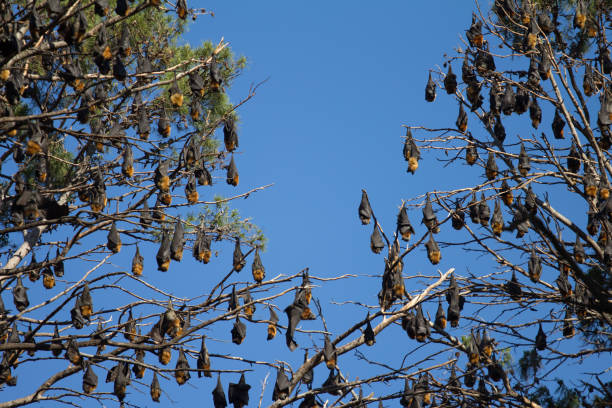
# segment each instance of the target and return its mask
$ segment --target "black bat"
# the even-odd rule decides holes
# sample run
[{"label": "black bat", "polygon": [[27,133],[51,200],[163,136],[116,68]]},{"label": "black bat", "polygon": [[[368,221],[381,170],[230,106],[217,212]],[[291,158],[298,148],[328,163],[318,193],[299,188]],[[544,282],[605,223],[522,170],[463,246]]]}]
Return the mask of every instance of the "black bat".
[{"label": "black bat", "polygon": [[228,389],[228,397],[229,403],[233,404],[235,408],[242,408],[248,405],[249,401],[249,395],[248,393],[251,387],[250,385],[246,383],[244,373],[242,373],[240,379],[238,383],[230,383]]},{"label": "black bat", "polygon": [[362,189],[362,195],[360,203],[358,210],[358,214],[363,226],[369,224],[372,215],[372,211],[366,191]]}]

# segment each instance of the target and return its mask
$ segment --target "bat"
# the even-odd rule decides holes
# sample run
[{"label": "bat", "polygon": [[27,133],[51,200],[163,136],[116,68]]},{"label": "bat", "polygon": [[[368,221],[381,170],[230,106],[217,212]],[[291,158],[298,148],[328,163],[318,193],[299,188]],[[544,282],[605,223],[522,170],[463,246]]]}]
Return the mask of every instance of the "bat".
[{"label": "bat", "polygon": [[408,377],[406,377],[404,383],[404,388],[402,393],[402,397],[400,399],[400,405],[406,408],[417,406],[419,403],[417,402],[413,403],[415,396],[413,392],[413,387],[411,386],[410,381]]},{"label": "bat", "polygon": [[154,176],[154,181],[158,189],[162,192],[168,192],[170,187],[170,179],[168,175],[168,161],[164,160],[165,161],[160,161],[155,171]]},{"label": "bat", "polygon": [[439,232],[439,227],[437,218],[433,210],[429,194],[427,194],[425,206],[423,207],[422,214],[423,214],[422,223],[425,224],[429,231],[435,234]]},{"label": "bat", "polygon": [[495,155],[493,152],[489,152],[488,158],[485,169],[486,176],[489,181],[493,180],[497,177],[498,171],[498,167],[495,160]]},{"label": "bat", "polygon": [[555,138],[556,139],[564,139],[564,132],[565,122],[562,118],[560,114],[558,107],[555,111],[555,115],[551,127],[552,125],[553,134]]},{"label": "bat", "polygon": [[536,336],[535,343],[536,349],[542,351],[546,349],[547,345],[547,339],[542,327],[541,323],[540,322],[538,332]]},{"label": "bat", "polygon": [[441,259],[441,253],[439,247],[437,243],[434,239],[432,234],[430,231],[430,236],[428,242],[425,244],[427,251],[428,258],[433,265],[434,265],[438,264]]},{"label": "bat", "polygon": [[211,364],[209,354],[206,347],[205,343],[205,339],[203,335],[201,343],[201,348],[199,352],[197,362],[197,366],[198,370],[204,370],[203,371],[198,371],[198,376],[200,379],[203,374],[206,377],[212,377],[210,370]]},{"label": "bat", "polygon": [[171,86],[169,90],[170,97],[170,101],[172,105],[178,108],[182,107],[184,99],[182,92],[181,92],[179,87],[175,76]]},{"label": "bat", "polygon": [[510,115],[514,112],[516,103],[516,96],[510,83],[507,83],[505,89],[504,95],[501,102],[501,110],[504,115]]},{"label": "bat", "polygon": [[245,314],[248,319],[251,319],[256,309],[255,304],[248,288],[247,286],[242,296],[244,305],[245,305],[243,310]]},{"label": "bat", "polygon": [[110,10],[109,5],[109,1],[107,0],[95,0],[94,3],[94,13],[100,17],[103,17],[107,15]]},{"label": "bat", "polygon": [[384,243],[377,224],[375,222],[373,231],[370,238],[370,247],[373,253],[375,254],[379,254],[382,250],[384,247]]},{"label": "bat", "polygon": [[132,273],[136,276],[141,276],[143,271],[143,261],[144,259],[142,255],[140,254],[138,245],[136,245],[136,251],[132,260]]},{"label": "bat", "polygon": [[490,338],[486,329],[483,329],[483,330],[480,343],[480,348],[482,352],[487,358],[491,357],[491,355],[493,351],[493,340]]},{"label": "bat", "polygon": [[540,74],[541,79],[545,80],[549,79],[551,72],[551,61],[549,56],[547,52],[543,51],[540,60],[538,67],[538,70]]},{"label": "bat", "polygon": [[235,286],[236,285],[232,286],[232,292],[230,298],[229,296],[228,305],[228,309],[229,311],[233,311],[237,309],[239,305],[239,303],[237,295],[235,290]]},{"label": "bat", "polygon": [[599,182],[598,191],[600,200],[607,200],[610,196],[610,190],[608,186],[604,177],[601,177]]},{"label": "bat", "polygon": [[305,397],[304,398],[298,407],[299,408],[321,408],[321,403],[317,401],[316,396],[312,394],[310,394]]},{"label": "bat", "polygon": [[445,329],[446,327],[447,322],[446,315],[442,306],[442,305],[441,301],[439,301],[437,310],[434,323],[436,328]]},{"label": "bat", "polygon": [[127,341],[133,342],[135,337],[136,331],[136,323],[134,319],[133,318],[132,311],[130,308],[128,316],[128,320],[125,326],[124,336]]},{"label": "bat", "polygon": [[467,115],[463,107],[463,103],[459,103],[459,112],[455,123],[460,132],[465,133],[467,129],[468,119]]},{"label": "bat", "polygon": [[77,365],[81,363],[82,359],[82,358],[79,351],[77,343],[72,339],[73,338],[69,339],[65,355],[65,358],[69,360],[73,365]]},{"label": "bat", "polygon": [[362,189],[362,195],[360,203],[358,210],[358,214],[363,226],[369,224],[372,215],[372,211],[366,191]]},{"label": "bat", "polygon": [[59,341],[59,333],[57,325],[56,325],[54,329],[54,333],[51,342],[52,347],[51,350],[54,357],[58,357],[61,353],[63,348],[63,346],[60,339]]},{"label": "bat", "polygon": [[145,226],[150,226],[152,222],[151,214],[147,201],[145,201],[143,205],[143,207],[140,213],[140,215],[139,222]]},{"label": "bat", "polygon": [[259,249],[257,248],[255,252],[255,253],[252,264],[252,276],[256,283],[261,283],[263,280],[265,276],[265,269],[261,261],[261,259],[259,253]]},{"label": "bat", "polygon": [[495,199],[495,205],[492,219],[491,220],[491,225],[494,235],[499,236],[501,236],[502,228],[503,230],[503,225],[504,223],[500,205],[499,200]]},{"label": "bat", "polygon": [[542,270],[541,260],[535,251],[535,247],[536,246],[532,247],[530,257],[528,263],[528,271],[530,279],[535,283],[539,282]]},{"label": "bat", "polygon": [[286,333],[286,341],[287,345],[291,351],[295,350],[297,348],[297,344],[294,339],[294,334],[295,330],[301,319],[304,310],[307,306],[303,297],[296,294],[296,296],[292,304],[290,305],[284,310],[287,315],[288,321],[288,325]]},{"label": "bat", "polygon": [[233,404],[235,408],[242,408],[248,405],[249,401],[249,395],[248,393],[251,387],[250,385],[246,383],[244,373],[242,373],[238,383],[230,383],[228,389],[228,397],[229,403]]},{"label": "bat", "polygon": [[527,84],[522,84],[517,87],[518,88],[516,94],[515,100],[514,111],[519,115],[521,115],[527,111],[530,106],[531,102],[530,95],[524,87]]},{"label": "bat", "polygon": [[198,95],[203,98],[205,91],[205,86],[204,81],[197,71],[193,70],[188,74],[189,78],[189,86],[191,91],[194,95]]},{"label": "bat", "polygon": [[420,158],[420,151],[413,138],[411,130],[407,128],[406,136],[404,145],[403,149],[403,153],[405,160],[409,163],[407,171],[413,175],[419,166],[418,161]]},{"label": "bat", "polygon": [[[474,112],[483,105],[484,97],[480,93],[482,84],[478,83],[474,78],[473,82],[469,83],[468,88],[467,86],[466,92],[467,98],[471,106],[470,111]],[[472,73],[473,75],[473,68]]]},{"label": "bat", "polygon": [[176,4],[177,10],[177,14],[180,19],[185,20],[187,16],[187,5],[186,0],[177,0],[177,6]]},{"label": "bat", "polygon": [[368,314],[366,318],[366,327],[364,331],[364,343],[368,346],[373,346],[375,343],[375,334],[373,330],[371,325],[369,313]]},{"label": "bat", "polygon": [[475,385],[476,379],[475,375],[475,371],[478,367],[468,363],[468,366],[466,367],[466,371],[464,375],[464,383],[467,387],[471,388]]},{"label": "bat", "polygon": [[156,258],[158,266],[158,270],[164,272],[168,271],[170,262],[170,235],[168,230],[164,230],[162,234],[162,239],[160,247],[157,253]]},{"label": "bat", "polygon": [[409,241],[411,237],[414,233],[414,229],[408,217],[407,211],[403,203],[398,215],[397,222],[397,229],[401,236],[404,241]]},{"label": "bat", "polygon": [[166,114],[165,109],[162,109],[158,122],[157,130],[160,135],[166,137],[170,137],[171,131],[171,125],[168,119]]},{"label": "bat", "polygon": [[197,121],[200,119],[202,111],[201,104],[200,99],[199,101],[196,97],[192,97],[190,108],[190,115],[193,121]]},{"label": "bat", "polygon": [[507,206],[511,206],[514,200],[513,194],[511,189],[506,180],[505,179],[502,181],[501,188],[501,196],[503,201]]},{"label": "bat", "polygon": [[270,306],[269,310],[270,314],[269,321],[267,329],[267,340],[271,340],[272,339],[276,336],[277,330],[277,324],[279,320],[278,316],[276,314],[272,308]]},{"label": "bat", "polygon": [[190,368],[183,349],[180,347],[179,356],[175,368],[176,371],[174,373],[176,381],[178,385],[182,385],[186,383],[190,378],[190,374],[189,372]]},{"label": "bat", "polygon": [[446,90],[447,94],[453,94],[456,92],[457,84],[457,79],[456,75],[452,72],[452,67],[450,63],[448,63],[448,72],[443,81],[445,90]]},{"label": "bat", "polygon": [[489,222],[490,216],[490,209],[488,205],[487,200],[483,192],[481,196],[481,200],[478,205],[478,212],[480,224],[483,226],[487,226]]},{"label": "bat", "polygon": [[195,139],[191,139],[188,144],[185,145],[183,152],[183,157],[184,161],[187,166],[191,166],[195,164],[200,158],[200,151],[194,140]]},{"label": "bat", "polygon": [[43,279],[43,286],[47,289],[52,289],[55,285],[55,278],[51,269],[48,265],[43,268],[41,275],[42,273]]},{"label": "bat", "polygon": [[419,376],[419,379],[414,388],[415,392],[417,396],[422,396],[423,401],[423,405],[429,405],[432,403],[431,394],[429,391],[429,387],[428,372]]},{"label": "bat", "polygon": [[337,353],[334,345],[330,341],[327,335],[325,337],[323,350],[323,354],[326,365],[329,369],[333,369],[336,365],[337,359]]},{"label": "bat", "polygon": [[144,360],[145,353],[143,349],[138,349],[137,351],[136,349],[135,361],[139,363],[140,364],[133,364],[132,369],[132,370],[134,374],[137,379],[142,379],[144,376],[145,371]]},{"label": "bat", "polygon": [[452,227],[456,230],[461,230],[465,224],[465,213],[461,206],[461,205],[458,199],[455,204],[455,209],[452,213]]},{"label": "bat", "polygon": [[219,374],[217,384],[215,388],[212,392],[213,399],[213,403],[215,408],[224,408],[227,406],[227,402],[224,390],[223,389],[220,378]]},{"label": "bat", "polygon": [[243,341],[246,336],[246,328],[245,324],[241,322],[239,316],[236,316],[236,320],[231,331],[232,338],[232,342],[238,345],[240,345]]},{"label": "bat", "polygon": [[17,310],[20,312],[24,311],[29,305],[29,301],[27,295],[27,290],[22,283],[21,276],[17,276],[17,282],[14,287],[12,291],[14,304]]},{"label": "bat", "polygon": [[122,174],[126,177],[131,178],[134,173],[134,160],[132,151],[130,146],[126,143],[123,155]]},{"label": "bat", "polygon": [[227,152],[233,152],[238,146],[238,139],[237,130],[234,117],[231,115],[226,118],[224,125],[223,131],[224,137],[224,142]]},{"label": "bat", "polygon": [[478,49],[475,59],[475,66],[480,76],[484,76],[488,75],[490,71],[495,71],[496,67],[494,59],[492,55],[489,51],[488,44],[482,44],[485,46],[481,49]]},{"label": "bat", "polygon": [[498,362],[496,357],[493,353],[492,359],[493,363],[488,365],[488,374],[491,379],[492,380],[496,382],[500,381],[504,375],[504,372],[502,367],[499,362]]},{"label": "bat", "polygon": [[[115,57],[112,69],[113,71],[113,77],[118,81],[122,82],[126,80],[127,76],[127,72],[125,66],[120,58],[118,57],[119,56]],[[76,89],[79,90],[77,85]]]},{"label": "bat", "polygon": [[531,167],[530,166],[530,162],[529,157],[526,152],[523,144],[521,142],[521,148],[518,159],[518,167],[520,174],[524,177],[526,177]]},{"label": "bat", "polygon": [[466,163],[471,166],[476,163],[477,159],[478,159],[478,155],[476,147],[473,141],[471,139],[465,149],[466,151]]},{"label": "bat", "polygon": [[482,47],[483,43],[483,36],[481,31],[482,29],[482,22],[476,18],[476,14],[472,14],[472,22],[469,28],[466,33],[466,37],[472,47]]},{"label": "bat", "polygon": [[176,222],[174,232],[171,243],[170,248],[170,254],[171,259],[180,262],[182,259],[184,243],[185,243],[184,236],[184,230],[182,222],[179,217]]},{"label": "bat", "polygon": [[157,375],[157,372],[154,372],[153,378],[152,382],[150,386],[150,395],[153,401],[155,402],[159,402],[159,399],[161,395],[161,390],[159,382]]},{"label": "bat", "polygon": [[201,167],[199,167],[194,170],[194,175],[196,176],[199,185],[210,186],[212,186],[212,178],[209,172],[204,165],[201,165]]},{"label": "bat", "polygon": [[89,362],[86,363],[87,368],[83,376],[82,383],[82,389],[85,394],[90,394],[96,389],[98,382],[98,378]]},{"label": "bat", "polygon": [[421,304],[418,304],[416,308],[417,312],[416,313],[415,325],[416,329],[415,337],[418,342],[424,342],[429,337],[430,333],[430,328],[429,323],[424,317],[422,309]]},{"label": "bat", "polygon": [[137,132],[140,139],[145,141],[148,140],[150,133],[150,125],[148,116],[145,108],[141,107],[138,111],[137,118],[138,122],[137,123]]},{"label": "bat", "polygon": [[212,236],[205,234],[204,230],[200,229],[196,238],[193,248],[193,254],[195,259],[202,262],[206,264],[210,261],[211,253],[211,248]]},{"label": "bat", "polygon": [[342,381],[339,370],[337,373],[335,369],[331,369],[328,377],[321,387],[325,389],[328,394],[337,396],[342,395]]},{"label": "bat", "polygon": [[88,319],[91,317],[93,310],[93,306],[92,299],[89,288],[88,284],[86,283],[83,289],[83,291],[78,299],[78,303],[81,314],[84,318]]},{"label": "bat", "polygon": [[[571,297],[572,293],[572,289],[569,283],[568,278],[568,273],[565,266],[561,266],[560,274],[556,281],[560,293],[563,298]],[[569,270],[569,265],[565,264],[566,265]]]},{"label": "bat", "polygon": [[240,239],[241,238],[237,237],[235,246],[233,254],[233,267],[238,273],[242,270],[246,263],[246,261],[240,247]]},{"label": "bat", "polygon": [[302,276],[302,280],[300,292],[304,294],[304,299],[306,304],[310,304],[310,303],[312,296],[311,287],[310,289],[311,283],[309,279],[308,268],[303,272]]},{"label": "bat", "polygon": [[435,100],[436,96],[436,85],[431,76],[431,72],[430,71],[429,75],[425,90],[425,100],[429,102],[433,102]]},{"label": "bat", "polygon": [[158,361],[163,365],[167,365],[170,361],[172,352],[170,346],[166,346],[160,349],[158,356]]},{"label": "bat", "polygon": [[272,399],[275,401],[281,400],[287,398],[289,394],[290,385],[290,381],[282,367],[278,367],[277,371],[277,375],[273,391]]},{"label": "bat", "polygon": [[506,136],[506,132],[502,122],[500,116],[496,116],[496,121],[494,125],[494,134],[497,140],[502,144],[505,140]]},{"label": "bat", "polygon": [[238,185],[239,181],[239,176],[233,155],[232,156],[229,165],[227,169],[227,175],[226,180],[227,184],[234,186],[234,187]]},{"label": "bat", "polygon": [[480,343],[480,339],[478,333],[472,332],[472,336],[467,348],[468,360],[469,358],[469,364],[474,366],[478,365],[480,358],[479,349]]},{"label": "bat", "polygon": [[127,0],[117,0],[115,11],[119,16],[124,17],[130,12],[129,7],[127,3]]},{"label": "bat", "polygon": [[458,326],[458,324],[460,317],[460,313],[463,308],[465,302],[465,298],[459,294],[459,289],[453,272],[451,275],[449,286],[449,290],[446,294],[446,299],[449,305],[447,312],[447,318],[453,328]]},{"label": "bat", "polygon": [[119,50],[122,56],[126,58],[130,56],[131,54],[130,38],[131,36],[128,25],[123,23],[122,27],[121,34],[119,42]]}]

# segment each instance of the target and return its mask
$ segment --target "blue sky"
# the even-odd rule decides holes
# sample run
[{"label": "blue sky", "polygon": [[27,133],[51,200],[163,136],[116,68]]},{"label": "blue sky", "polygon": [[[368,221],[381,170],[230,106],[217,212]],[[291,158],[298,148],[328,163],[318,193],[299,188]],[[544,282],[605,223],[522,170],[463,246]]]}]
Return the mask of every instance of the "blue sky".
[{"label": "blue sky", "polygon": [[[236,54],[247,56],[248,66],[228,92],[233,103],[247,96],[250,86],[267,79],[255,98],[239,109],[240,148],[235,160],[241,177],[238,188],[227,187],[222,179],[216,183],[215,192],[227,196],[272,183],[272,187],[231,204],[261,227],[269,241],[262,258],[268,276],[295,273],[308,266],[312,275],[326,277],[348,274],[363,275],[359,278],[328,283],[312,292],[321,300],[329,329],[337,335],[366,314],[361,307],[334,304],[354,300],[376,306],[380,277],[384,258],[369,251],[370,226],[362,227],[356,214],[362,188],[367,190],[375,212],[385,230],[392,233],[401,200],[446,187],[460,185],[465,169],[446,169],[430,155],[425,154],[416,175],[407,174],[402,152],[404,125],[453,127],[457,113],[456,101],[439,91],[435,104],[424,102],[424,89],[428,70],[443,65],[445,52],[452,56],[470,22],[473,5],[470,1],[443,1],[417,2],[290,2],[214,1],[203,4],[191,1],[190,7],[202,6],[214,11],[215,17],[201,16],[190,27],[184,40],[195,46],[208,39],[216,44],[223,36]],[[239,354],[253,359],[282,360],[296,368],[302,360],[302,351],[288,352],[282,334],[271,343],[265,343],[265,326],[250,325],[245,343],[239,347],[230,343],[231,321],[218,325],[226,332],[211,332],[210,352]],[[477,273],[491,264],[457,251],[443,252],[441,264],[432,268],[423,249],[418,249],[406,258],[404,273],[431,275],[454,266],[460,274]],[[184,274],[186,282],[176,292],[206,290],[216,277],[228,271],[231,248],[226,248],[206,268],[186,260],[169,272]],[[367,357],[398,367],[402,358],[414,352],[418,343],[409,340],[397,327],[382,334],[374,348],[362,350]],[[216,380],[194,378],[179,390],[173,381],[161,383],[177,406],[209,405]],[[345,375],[365,377],[374,369],[350,354],[339,359]],[[246,374],[252,386],[251,400],[258,399],[266,370]],[[152,406],[145,387],[132,387],[128,399],[142,406]],[[299,335],[300,346],[322,345],[322,337]],[[424,231],[420,210],[409,214],[419,237]],[[420,289],[429,281],[417,278],[407,282],[409,292]],[[269,403],[275,374],[271,370],[263,405]],[[315,384],[321,384],[328,374],[321,366],[315,373]],[[223,386],[238,380],[238,375],[222,375]],[[321,330],[319,322],[304,322],[304,329]],[[430,345],[410,357],[416,359],[435,348]],[[437,303],[429,302],[425,309],[433,317]],[[241,369],[245,366],[219,362],[218,366]],[[528,328],[523,335],[534,338],[537,328]],[[172,275],[155,276],[161,286]],[[278,304],[283,309],[292,299],[285,296]],[[111,390],[103,382],[101,372],[99,388]],[[246,267],[240,279],[250,280]],[[268,317],[260,306],[258,318]],[[454,63],[455,72],[460,73],[460,64]],[[401,390],[398,384],[386,392]],[[131,259],[131,253],[118,263]],[[150,372],[144,382],[150,383]],[[169,395],[163,395],[164,406]]]}]

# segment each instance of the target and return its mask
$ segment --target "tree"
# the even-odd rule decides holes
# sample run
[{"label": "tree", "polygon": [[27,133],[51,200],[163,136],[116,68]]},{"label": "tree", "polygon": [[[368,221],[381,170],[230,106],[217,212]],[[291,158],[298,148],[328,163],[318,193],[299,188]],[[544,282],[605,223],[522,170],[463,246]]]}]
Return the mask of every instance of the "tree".
[{"label": "tree", "polygon": [[[594,363],[610,352],[612,242],[608,239],[610,231],[610,125],[612,118],[609,42],[610,1],[515,1],[496,0],[489,14],[478,8],[466,30],[464,44],[443,63],[447,69],[430,73],[425,92],[425,101],[434,102],[437,86],[459,103],[454,126],[407,126],[404,154],[410,172],[416,172],[423,150],[432,151],[445,164],[461,175],[462,186],[431,191],[414,206],[423,208],[423,219],[429,230],[418,243],[427,241],[429,257],[433,264],[440,256],[431,254],[458,246],[465,252],[485,255],[495,261],[487,272],[468,270],[460,291],[471,302],[483,305],[471,319],[471,335],[456,347],[468,353],[469,361],[463,368],[465,388],[446,390],[443,398],[452,404],[473,403],[560,406],[605,406],[610,397],[610,380],[605,378],[609,364]],[[591,368],[572,373],[570,388],[560,379],[558,389],[550,391],[541,382],[554,380],[561,368],[575,361],[591,361]],[[513,353],[520,369],[513,374],[505,368],[498,372],[500,351],[527,345],[523,355]],[[439,247],[435,242],[438,229],[446,232]],[[447,215],[439,221],[431,204]],[[476,377],[480,378],[477,390],[470,390]],[[425,131],[428,137],[417,139],[418,131]],[[449,223],[457,232],[449,232]],[[557,399],[549,393],[559,392]],[[412,245],[401,256],[412,251]]]},{"label": "tree", "polygon": [[[326,304],[317,299],[317,286],[356,276],[344,275],[324,279],[304,270],[267,277],[261,254],[265,242],[259,230],[228,207],[232,198],[249,196],[252,190],[205,202],[200,194],[219,176],[232,186],[237,186],[238,108],[254,95],[255,89],[240,103],[231,105],[224,91],[245,62],[234,58],[225,43],[194,48],[176,45],[188,17],[203,14],[184,3],[84,1],[66,5],[54,0],[42,4],[18,2],[2,7],[1,64],[3,115],[0,119],[3,170],[1,232],[4,236],[0,317],[0,385],[17,387],[0,407],[14,407],[47,400],[76,405],[91,400],[141,404],[137,390],[157,401],[171,401],[173,390],[186,383],[211,388],[214,407],[254,405],[254,385],[263,367],[277,373],[273,381],[262,380],[261,404],[307,408],[325,405],[482,406],[552,406],[562,403],[604,406],[610,395],[610,381],[596,362],[587,371],[601,370],[600,375],[578,375],[552,389],[547,381],[571,361],[594,361],[610,352],[608,203],[609,71],[607,34],[609,3],[595,2],[573,4],[496,2],[490,15],[479,10],[467,32],[465,46],[447,60],[448,72],[431,72],[425,98],[433,102],[439,86],[460,103],[456,127],[409,126],[403,152],[411,172],[418,178],[435,153],[465,179],[486,176],[463,187],[434,191],[401,204],[395,228],[383,228],[364,190],[358,209],[360,222],[373,228],[368,243],[375,254],[385,253],[376,306],[354,298],[363,315],[339,317],[343,330],[334,332]],[[432,266],[457,249],[492,257],[491,271],[475,273],[457,257],[455,268],[423,276],[403,267],[424,246]],[[516,137],[507,128],[525,134],[518,115],[529,111],[534,128],[550,120],[554,137],[571,134],[572,144],[542,136]],[[384,330],[396,339],[391,364],[380,357],[386,350],[371,348]],[[273,349],[275,356],[264,361],[249,357],[244,345]],[[410,209],[421,209],[423,227],[411,223]],[[286,361],[299,348],[306,352],[296,365]],[[460,83],[450,67],[458,61],[464,65]],[[191,269],[210,262],[197,282]],[[576,84],[576,69],[589,72],[582,84]],[[588,119],[595,108],[599,112],[597,128]],[[585,224],[577,208],[586,208],[590,219]],[[286,344],[286,351],[267,343],[265,339]],[[221,126],[224,136],[223,144],[213,136]],[[260,328],[266,331],[264,336],[245,335]],[[41,382],[33,382],[34,373],[45,374]],[[403,354],[405,343],[419,345]],[[211,342],[217,338],[231,338],[231,343]],[[460,167],[464,154],[471,168]],[[465,223],[466,212],[478,226]],[[482,103],[489,88],[490,106]],[[417,138],[424,129],[432,137]],[[182,255],[190,249],[195,260]],[[579,331],[580,341],[568,339]]]},{"label": "tree", "polygon": [[[151,270],[170,271],[190,245],[196,261],[208,264],[216,246],[227,240],[237,247],[230,273],[254,256],[263,274],[258,248],[263,250],[264,238],[258,228],[229,207],[230,200],[251,194],[249,190],[225,199],[207,192],[219,176],[235,187],[240,175],[233,153],[238,146],[238,118],[236,109],[255,94],[255,88],[241,103],[231,105],[225,91],[246,62],[233,56],[225,42],[206,42],[196,48],[176,44],[189,18],[207,14],[204,10],[188,8],[184,0],[179,0],[173,9],[154,0],[133,4],[104,0],[73,2],[50,1],[46,2],[4,2],[1,6],[1,132],[2,170],[0,231],[4,261],[0,270],[0,336],[3,355],[0,365],[0,385],[18,386],[21,396],[0,405],[17,406],[45,400],[72,401],[85,395],[100,400],[109,399],[109,393],[97,392],[98,376],[107,371],[107,380],[114,382],[113,397],[123,401],[132,370],[136,378],[143,378],[146,369],[156,369],[155,383],[174,375],[180,385],[190,377],[182,339],[206,325],[190,326],[190,319],[231,299],[223,278],[207,300],[173,296],[175,288],[162,286],[151,274]],[[17,381],[17,373],[45,372],[45,382]],[[162,370],[173,353],[179,356],[176,368]],[[225,140],[221,144],[213,133],[222,126]],[[247,300],[248,286],[233,291]],[[124,265],[118,268],[108,263],[112,256]],[[149,356],[155,356],[160,362],[151,364]],[[61,382],[79,375],[79,381]]]}]

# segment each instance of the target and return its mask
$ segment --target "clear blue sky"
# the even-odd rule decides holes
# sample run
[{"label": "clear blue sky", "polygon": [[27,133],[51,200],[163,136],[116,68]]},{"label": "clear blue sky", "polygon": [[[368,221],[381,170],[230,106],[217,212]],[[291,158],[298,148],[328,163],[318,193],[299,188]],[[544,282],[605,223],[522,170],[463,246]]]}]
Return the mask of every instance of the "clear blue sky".
[{"label": "clear blue sky", "polygon": [[[424,89],[428,70],[442,65],[445,53],[453,54],[470,22],[473,2],[448,0],[420,2],[366,2],[358,1],[318,2],[191,1],[188,5],[213,10],[216,17],[204,16],[192,23],[184,40],[195,46],[208,39],[216,44],[223,36],[236,54],[247,56],[248,66],[228,93],[234,103],[245,97],[253,84],[266,80],[254,99],[239,109],[240,154],[236,156],[241,185],[234,189],[219,181],[214,190],[226,196],[271,183],[275,186],[231,204],[261,227],[269,241],[262,257],[268,275],[292,274],[308,266],[312,275],[330,277],[344,274],[381,275],[384,258],[369,251],[370,226],[362,227],[356,214],[362,187],[368,191],[373,208],[386,231],[393,231],[401,200],[458,183],[450,169],[445,170],[432,157],[423,159],[415,176],[406,173],[407,165],[402,156],[403,125],[453,126],[458,105],[440,91],[434,105],[424,102]],[[336,335],[365,315],[359,307],[331,305],[332,301],[358,300],[370,305],[376,304],[381,278],[364,277],[330,284],[312,292],[322,301],[328,326]],[[289,352],[281,334],[271,344],[259,341],[265,337],[265,326],[248,325],[247,340],[239,347],[230,343],[230,323],[221,331],[207,334],[223,341],[210,341],[210,353],[225,351],[255,359],[285,360],[295,368],[302,362],[303,351]],[[194,378],[179,389],[173,381],[161,383],[177,406],[212,406],[211,393],[217,379]],[[395,327],[380,337],[375,348],[362,350],[368,356],[398,367],[402,357],[418,346]],[[227,272],[231,252],[227,251],[205,268],[194,263],[177,265],[162,279],[173,279],[170,273],[184,273],[187,286],[208,288],[214,278]],[[432,275],[437,270],[428,263],[424,249],[419,249],[407,257],[404,273]],[[345,375],[367,377],[372,369],[351,354],[339,358]],[[456,267],[459,274],[465,273],[469,258],[444,252],[439,270]],[[246,377],[252,385],[250,406],[256,406],[265,370],[258,369]],[[142,406],[154,406],[145,387],[129,388],[128,400]],[[302,346],[322,345],[321,337],[300,335],[298,342]],[[424,232],[419,210],[409,214],[418,236]],[[271,370],[263,405],[269,404],[275,373]],[[321,385],[328,373],[321,366],[315,373],[315,385]],[[407,290],[419,290],[425,281],[409,280]],[[238,381],[238,375],[223,375],[222,379],[226,392],[228,383]],[[99,389],[112,391],[111,384],[103,384],[104,376],[100,373]],[[320,323],[304,322],[304,329],[322,329]],[[425,308],[433,317],[436,305],[432,302]],[[283,308],[292,300],[287,296],[277,305]],[[258,318],[266,318],[268,313],[258,308]],[[400,383],[385,392],[400,391]],[[168,395],[162,396],[163,406],[168,406]],[[536,329],[524,334],[534,338]],[[149,385],[151,377],[148,372],[144,381]],[[471,268],[487,265],[470,263]]]}]

